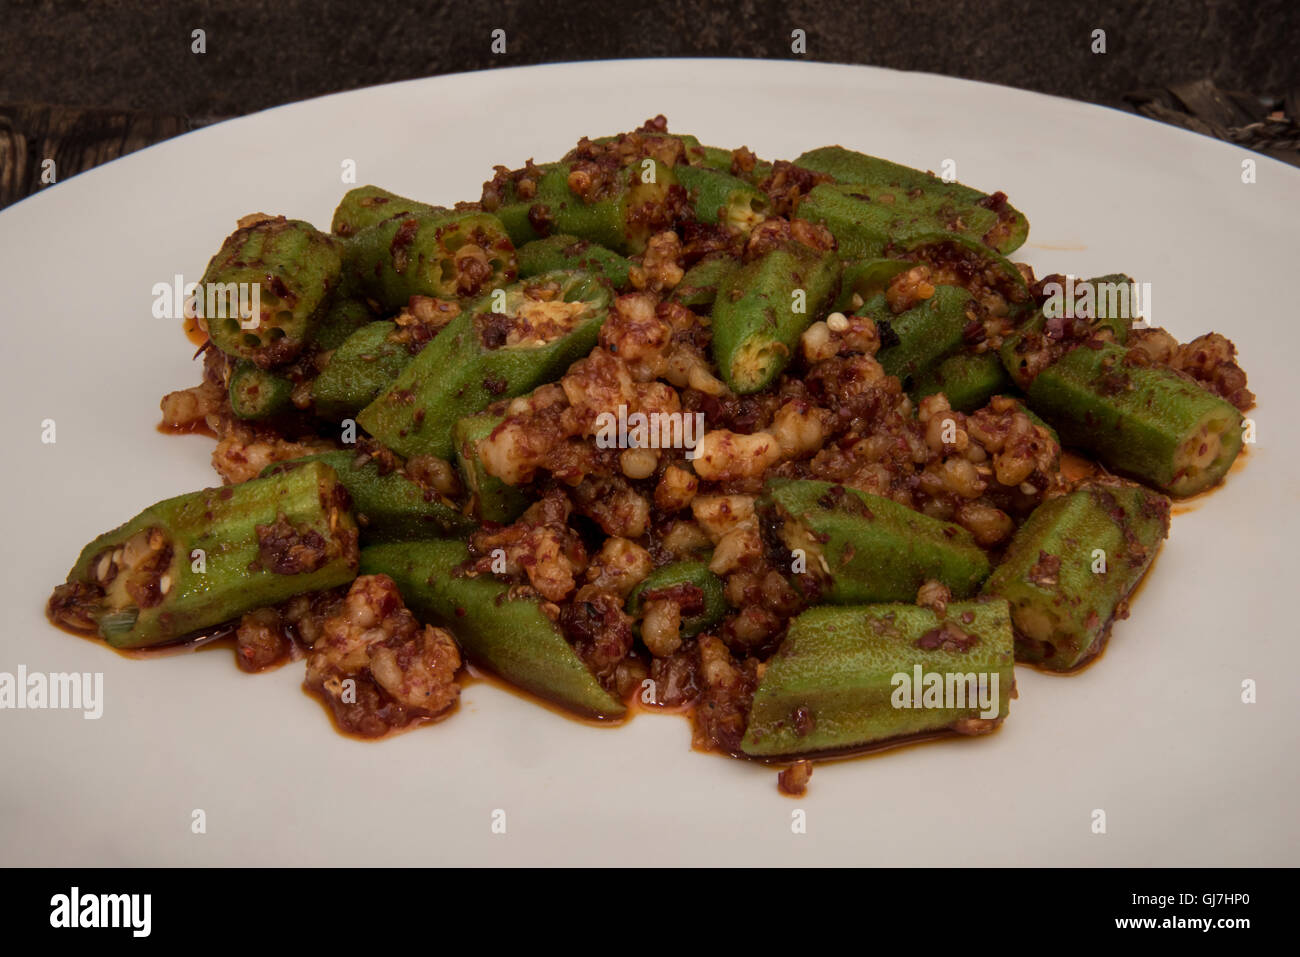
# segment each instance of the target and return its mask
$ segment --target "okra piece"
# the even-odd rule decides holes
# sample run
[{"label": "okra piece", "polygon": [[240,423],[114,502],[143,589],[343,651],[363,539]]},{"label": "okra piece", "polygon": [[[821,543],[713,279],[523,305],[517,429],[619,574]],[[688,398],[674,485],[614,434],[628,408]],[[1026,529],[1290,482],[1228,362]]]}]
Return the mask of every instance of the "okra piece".
[{"label": "okra piece", "polygon": [[840,290],[833,306],[833,311],[854,312],[868,300],[885,291],[892,279],[902,272],[913,267],[915,263],[893,259],[868,259],[846,264],[842,270]]},{"label": "okra piece", "polygon": [[839,262],[834,252],[820,252],[795,241],[773,249],[731,274],[720,286],[712,311],[712,354],[728,386],[736,393],[749,394],[766,388],[787,366],[805,329],[826,311],[835,294],[839,276]]},{"label": "okra piece", "polygon": [[933,579],[947,585],[955,599],[973,596],[990,571],[988,557],[964,528],[931,517],[886,498],[823,481],[771,477],[756,505],[769,546],[790,552],[791,570],[804,570],[819,584],[810,589],[803,576],[795,579],[811,598],[834,604],[912,601],[923,583]]},{"label": "okra piece", "polygon": [[330,230],[339,237],[351,237],[362,230],[397,216],[422,215],[432,215],[449,212],[443,207],[438,207],[412,200],[372,185],[367,185],[349,190],[336,208]]},{"label": "okra piece", "polygon": [[232,370],[228,389],[231,408],[236,417],[248,420],[262,420],[292,409],[291,395],[295,383],[286,377],[260,368],[250,361],[237,359]]},{"label": "okra piece", "polygon": [[397,326],[393,321],[382,320],[371,322],[354,332],[333,352],[325,368],[312,383],[312,392],[317,414],[326,419],[335,420],[354,416],[388,387],[413,358],[406,345],[393,339]]},{"label": "okra piece", "polygon": [[[989,209],[972,205],[955,206],[945,196],[922,192],[875,190],[859,185],[822,184],[813,188],[797,209],[799,217],[826,226],[837,240],[840,256],[851,259],[879,258],[894,250],[907,250],[918,242],[937,235],[964,236],[1003,252],[1003,247],[987,240],[1003,224],[997,213]],[[1020,243],[1015,242],[1008,249],[1015,249]]]},{"label": "okra piece", "polygon": [[[295,359],[330,306],[332,297],[341,280],[342,246],[338,240],[313,228],[309,223],[277,217],[239,228],[227,238],[206,269],[200,288],[204,296],[202,311],[212,343],[227,355],[252,361],[262,368],[270,368]],[[259,315],[250,315],[255,286]]]},{"label": "okra piece", "polygon": [[563,163],[546,171],[538,182],[537,193],[530,216],[540,222],[550,223],[548,233],[570,234],[625,255],[632,255],[643,252],[652,233],[671,227],[671,218],[668,214],[670,189],[678,183],[673,169],[655,160],[649,160],[654,165],[652,174],[638,162],[615,172],[610,187],[585,200],[570,189],[569,178],[574,164]]},{"label": "okra piece", "polygon": [[402,455],[430,454],[449,460],[454,453],[452,429],[458,419],[479,412],[498,399],[517,397],[561,376],[572,363],[592,350],[613,297],[607,282],[580,271],[559,271],[540,275],[485,296],[459,314],[412,360],[390,386],[358,414],[357,420],[375,439]]},{"label": "okra piece", "polygon": [[625,705],[604,689],[579,657],[554,621],[546,614],[538,597],[511,597],[511,587],[489,575],[467,576],[460,569],[469,557],[464,542],[446,540],[440,541],[369,546],[361,551],[361,574],[385,573],[394,580],[406,603],[420,621],[444,627],[453,633],[466,656],[512,684],[586,717],[615,718],[625,714]]},{"label": "okra piece", "polygon": [[130,648],[162,644],[227,622],[255,608],[272,605],[299,594],[341,585],[356,577],[358,561],[357,528],[347,507],[348,497],[332,468],[320,461],[286,473],[222,488],[207,489],[159,502],[85,547],[63,586],[56,588],[47,612],[56,621],[99,634],[115,647]]},{"label": "okra piece", "polygon": [[471,513],[482,521],[509,524],[521,515],[531,502],[521,489],[506,483],[486,470],[479,453],[479,442],[489,436],[505,417],[505,412],[496,407],[461,419],[455,424],[453,435],[457,463],[465,486],[470,494],[469,508]]},{"label": "okra piece", "polygon": [[1131,476],[1177,497],[1190,496],[1221,482],[1242,448],[1242,415],[1232,404],[1165,367],[1130,364],[1124,347],[1095,341],[1070,350],[1037,375],[1027,389],[1028,405],[1059,432],[1062,443],[1091,453],[1112,471]]},{"label": "okra piece", "polygon": [[714,304],[719,289],[741,265],[737,259],[722,253],[716,253],[702,259],[685,272],[682,279],[671,293],[670,300],[690,308],[708,309]]},{"label": "okra piece", "polygon": [[984,585],[983,594],[1008,600],[1016,633],[1015,658],[1054,671],[1071,671],[1086,663],[1103,649],[1115,620],[1127,616],[1126,603],[1155,558],[1169,529],[1170,501],[1164,496],[1137,485],[1094,482],[1040,504],[1016,533],[1003,560]]},{"label": "okra piece", "polygon": [[348,240],[345,268],[347,278],[385,310],[396,311],[407,305],[411,296],[422,295],[445,299],[473,296],[513,280],[517,274],[516,252],[500,220],[488,213],[450,211],[394,217],[361,230]]},{"label": "okra piece", "polygon": [[680,561],[655,569],[633,589],[628,598],[627,605],[628,614],[639,619],[646,602],[662,597],[672,597],[685,609],[698,607],[698,611],[683,613],[680,625],[680,635],[691,638],[723,619],[728,609],[722,581],[708,567],[708,563],[701,561]]},{"label": "okra piece", "polygon": [[930,298],[896,316],[890,309],[884,294],[877,294],[862,306],[858,314],[872,318],[876,323],[883,345],[876,357],[887,374],[897,376],[908,389],[917,377],[927,373],[943,357],[961,348],[965,342],[964,331],[975,315],[972,296],[962,287],[938,285]]},{"label": "okra piece", "polygon": [[808,151],[795,160],[797,166],[831,176],[837,183],[856,188],[878,201],[884,196],[917,200],[917,211],[938,215],[949,230],[959,218],[972,236],[1007,255],[1023,244],[1028,235],[1028,223],[1024,215],[1009,205],[1004,194],[989,195],[956,182],[948,183],[930,173],[836,146],[830,146]]},{"label": "okra piece", "polygon": [[[1085,280],[1068,277],[1061,290],[1061,309],[1068,303],[1075,318],[1088,318],[1093,329],[1100,331],[1109,330],[1112,341],[1120,345],[1126,345],[1134,320],[1134,303],[1131,297],[1134,284],[1131,278],[1123,274],[1109,274]],[[1040,321],[1037,328],[1041,328],[1042,317],[1036,317]],[[1125,287],[1121,297],[1119,287]]]},{"label": "okra piece", "polygon": [[340,289],[329,308],[314,329],[309,338],[311,344],[321,350],[333,350],[339,348],[352,334],[375,318],[368,304],[362,299],[344,295],[345,289]]},{"label": "okra piece", "polygon": [[381,471],[379,462],[349,449],[316,454],[270,465],[261,474],[265,477],[298,469],[317,461],[332,467],[351,500],[352,510],[364,544],[464,535],[478,525],[457,508],[453,502],[433,490],[413,481],[400,471]]},{"label": "okra piece", "polygon": [[918,399],[941,392],[945,395],[951,408],[967,414],[986,405],[991,398],[1009,389],[1013,385],[997,353],[989,352],[978,354],[960,352],[943,359],[914,379],[914,397]]},{"label": "okra piece", "polygon": [[717,170],[724,173],[731,173],[734,155],[733,150],[688,142],[686,150],[688,161],[692,166]]},{"label": "okra piece", "polygon": [[694,166],[678,166],[674,171],[679,184],[685,188],[699,221],[708,224],[719,224],[733,228],[745,234],[765,219],[770,210],[770,201],[765,193],[741,179],[711,168]]},{"label": "okra piece", "polygon": [[828,757],[955,732],[966,735],[990,732],[1007,716],[1014,687],[1013,637],[1007,602],[996,599],[950,603],[942,615],[927,607],[904,604],[883,604],[854,607],[813,607],[796,617],[776,654],[768,662],[754,697],[741,749],[744,755],[764,760],[799,756]]},{"label": "okra piece", "polygon": [[524,279],[544,273],[564,269],[577,269],[606,278],[615,290],[628,287],[632,262],[610,250],[570,235],[553,235],[547,238],[526,243],[518,249],[519,278]]}]

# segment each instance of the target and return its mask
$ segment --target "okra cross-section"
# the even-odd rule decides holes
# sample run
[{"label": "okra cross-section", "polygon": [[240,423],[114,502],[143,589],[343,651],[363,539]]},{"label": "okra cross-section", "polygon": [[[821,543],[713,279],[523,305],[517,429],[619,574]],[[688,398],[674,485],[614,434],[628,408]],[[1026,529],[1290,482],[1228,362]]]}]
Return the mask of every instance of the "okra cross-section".
[{"label": "okra cross-section", "polygon": [[885,604],[854,607],[813,607],[795,618],[777,653],[769,660],[755,694],[741,748],[745,755],[762,759],[835,755],[951,732],[977,735],[994,729],[1007,716],[1014,685],[1013,638],[1007,603],[999,599],[949,603],[942,615],[929,608],[904,604]]},{"label": "okra cross-section", "polygon": [[587,717],[612,718],[623,716],[626,706],[604,689],[576,653],[537,597],[511,597],[511,586],[485,574],[471,577],[462,570],[469,556],[464,542],[448,541],[380,545],[364,548],[361,559],[362,574],[387,573],[396,583],[406,603],[421,621],[450,629],[468,657],[514,685]]},{"label": "okra cross-section", "polygon": [[517,261],[514,247],[497,217],[485,213],[452,211],[399,216],[362,229],[347,241],[344,275],[385,310],[397,310],[407,305],[413,295],[447,299],[476,296],[492,287],[513,280],[517,274]]},{"label": "okra cross-section", "polygon": [[1076,669],[1101,652],[1115,620],[1126,615],[1126,602],[1151,565],[1168,532],[1170,505],[1167,497],[1137,485],[1091,483],[1040,505],[1015,535],[1005,557],[984,585],[984,594],[1008,599],[1016,632],[1016,659],[1034,663],[1054,672]]},{"label": "okra cross-section", "polygon": [[954,524],[938,520],[886,498],[823,481],[776,478],[768,479],[757,506],[768,545],[786,551],[793,571],[797,562],[817,584],[815,598],[835,604],[913,601],[921,585],[931,579],[945,584],[956,599],[972,596],[989,573],[989,560],[968,531]]},{"label": "okra cross-section", "polygon": [[298,469],[228,487],[203,490],[160,502],[85,546],[67,579],[51,596],[47,612],[55,621],[80,630],[94,631],[116,647],[130,648],[160,644],[225,623],[253,609],[275,604],[301,593],[330,588],[350,581],[356,574],[358,555],[357,527],[348,509],[348,497],[332,468],[322,462],[311,462]]},{"label": "okra cross-section", "polygon": [[454,318],[357,417],[357,421],[384,445],[404,456],[430,454],[449,460],[454,453],[452,429],[458,419],[481,411],[497,399],[516,397],[556,378],[593,348],[613,297],[607,283],[580,271],[561,271],[539,275],[485,296]]},{"label": "okra cross-section", "polygon": [[746,234],[765,219],[770,210],[770,201],[765,193],[741,179],[727,173],[705,167],[691,166],[678,166],[674,171],[678,181],[686,190],[698,220],[703,223],[726,226]]},{"label": "okra cross-section", "polygon": [[802,332],[825,311],[834,294],[839,277],[839,262],[834,252],[821,252],[793,241],[773,249],[727,276],[719,287],[712,313],[712,354],[728,386],[737,393],[746,394],[763,390],[786,368]]},{"label": "okra cross-section", "polygon": [[1242,448],[1242,415],[1232,404],[1165,367],[1144,365],[1130,360],[1130,353],[1120,346],[1094,341],[1070,350],[1037,375],[1027,389],[1028,405],[1059,432],[1063,444],[1089,451],[1111,470],[1142,480],[1177,497],[1189,496],[1221,482]]}]

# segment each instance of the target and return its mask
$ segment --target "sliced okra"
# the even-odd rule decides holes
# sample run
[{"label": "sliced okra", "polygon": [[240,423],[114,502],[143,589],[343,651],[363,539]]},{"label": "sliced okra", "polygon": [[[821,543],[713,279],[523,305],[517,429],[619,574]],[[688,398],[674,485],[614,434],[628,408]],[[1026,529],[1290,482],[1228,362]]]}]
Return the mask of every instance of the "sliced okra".
[{"label": "sliced okra", "polygon": [[838,604],[908,601],[914,599],[921,585],[930,579],[945,584],[956,599],[972,596],[989,573],[989,560],[968,531],[953,523],[943,522],[889,499],[828,482],[800,479],[770,478],[756,504],[768,546],[787,552],[791,570],[805,572],[794,579],[809,598]]},{"label": "sliced okra", "polygon": [[679,561],[656,569],[638,584],[628,596],[627,605],[628,614],[637,619],[642,617],[647,603],[659,599],[670,599],[677,603],[682,611],[680,635],[691,638],[722,620],[728,609],[722,581],[708,567],[708,563],[701,561]]},{"label": "sliced okra", "polygon": [[290,410],[292,406],[291,395],[295,385],[289,378],[261,368],[250,361],[236,360],[231,374],[228,388],[231,410],[237,417],[248,420],[262,420]]},{"label": "sliced okra", "polygon": [[714,304],[719,290],[732,274],[740,268],[739,260],[723,253],[715,253],[704,258],[688,269],[670,295],[671,301],[695,309],[708,309]]},{"label": "sliced okra", "polygon": [[914,379],[913,394],[916,399],[939,393],[944,394],[953,410],[968,413],[984,406],[993,397],[1007,390],[1012,384],[997,352],[973,353],[959,352],[943,359]]},{"label": "sliced okra", "polygon": [[868,300],[885,291],[891,281],[899,274],[914,266],[914,263],[895,259],[867,259],[846,264],[842,270],[840,290],[833,306],[834,311],[851,312],[856,311]]},{"label": "sliced okra", "polygon": [[319,461],[292,471],[228,487],[203,490],[159,502],[116,529],[97,538],[83,549],[65,584],[54,590],[47,612],[55,621],[98,634],[115,647],[130,648],[161,644],[228,622],[255,608],[276,604],[298,594],[334,587],[355,578],[358,563],[357,528],[348,509],[348,498],[333,469]]},{"label": "sliced okra", "polygon": [[528,496],[520,489],[487,472],[479,452],[479,443],[490,435],[505,418],[505,413],[498,406],[458,420],[453,432],[456,459],[464,484],[470,495],[469,511],[482,521],[509,524],[521,515],[530,503]]},{"label": "sliced okra", "polygon": [[1242,415],[1232,404],[1166,367],[1131,363],[1127,349],[1093,340],[1068,351],[1036,376],[1027,389],[1028,405],[1058,431],[1063,444],[1090,452],[1112,471],[1134,477],[1177,497],[1192,495],[1221,482],[1242,448]]},{"label": "sliced okra", "polygon": [[770,200],[762,191],[727,172],[700,166],[679,166],[674,169],[677,180],[686,190],[698,220],[703,223],[724,225],[745,234],[766,218],[770,210]]},{"label": "sliced okra", "polygon": [[735,393],[746,394],[765,389],[789,364],[800,336],[809,325],[825,313],[836,292],[840,268],[835,252],[820,252],[795,241],[772,249],[729,275],[720,287],[712,310],[712,353],[726,383]]},{"label": "sliced okra", "polygon": [[326,419],[335,420],[355,415],[386,389],[413,358],[406,345],[394,338],[398,326],[393,321],[379,320],[369,323],[354,332],[331,355],[326,366],[312,383],[312,394],[317,414]]},{"label": "sliced okra", "polygon": [[363,544],[463,535],[476,528],[476,523],[460,511],[451,499],[409,478],[402,470],[384,470],[378,461],[347,449],[321,453],[271,465],[261,474],[265,477],[296,469],[313,462],[321,462],[334,469],[340,483],[348,493]]},{"label": "sliced okra", "polygon": [[421,295],[445,299],[476,296],[494,287],[513,280],[517,274],[516,252],[500,220],[488,213],[451,211],[397,216],[360,230],[347,241],[345,267],[346,277],[385,310],[395,311],[408,305],[411,296]]},{"label": "sliced okra", "polygon": [[580,271],[559,271],[540,275],[486,295],[460,313],[416,356],[387,388],[357,415],[357,422],[384,445],[404,456],[430,454],[449,460],[454,453],[452,429],[458,419],[479,412],[498,399],[517,397],[562,375],[569,365],[592,350],[613,297],[607,282]]},{"label": "sliced okra", "polygon": [[931,297],[897,315],[892,312],[884,293],[873,296],[858,310],[858,314],[872,318],[876,323],[884,345],[875,356],[887,374],[897,376],[909,389],[915,378],[926,374],[944,357],[963,347],[967,327],[977,318],[973,298],[965,289],[955,286],[938,285]]},{"label": "sliced okra", "polygon": [[630,269],[634,266],[630,260],[608,249],[570,235],[554,235],[527,243],[518,248],[519,278],[526,279],[547,272],[576,269],[606,278],[615,290],[628,287]]},{"label": "sliced okra", "polygon": [[[277,217],[263,219],[238,229],[228,237],[207,267],[200,288],[205,300],[202,310],[212,343],[229,356],[250,360],[267,369],[295,359],[329,309],[333,294],[341,283],[342,247],[339,241],[304,222]],[[258,316],[239,314],[243,306],[252,306],[252,286],[257,286]]]},{"label": "sliced okra", "polygon": [[407,605],[421,621],[449,629],[468,658],[514,685],[586,717],[613,718],[623,716],[627,707],[604,689],[579,657],[537,597],[513,597],[511,586],[488,575],[469,575],[462,570],[469,557],[465,543],[454,540],[369,546],[361,551],[362,574],[387,573],[396,583]]},{"label": "sliced okra", "polygon": [[927,607],[904,604],[882,604],[851,607],[813,607],[794,619],[777,653],[768,661],[753,700],[741,749],[745,755],[762,759],[841,754],[951,732],[969,735],[990,732],[1007,716],[1014,687],[1013,637],[1007,602],[999,599],[949,603],[942,615]]},{"label": "sliced okra", "polygon": [[414,201],[372,185],[355,188],[347,192],[337,207],[332,219],[331,230],[337,236],[350,237],[364,229],[398,216],[443,214],[449,212],[445,208]]},{"label": "sliced okra", "polygon": [[309,343],[320,350],[333,350],[338,348],[357,330],[368,323],[374,321],[375,317],[368,304],[362,298],[345,295],[346,290],[341,288],[326,312],[309,336]]},{"label": "sliced okra", "polygon": [[930,173],[836,146],[808,150],[794,161],[796,166],[828,175],[839,184],[865,188],[864,192],[876,199],[901,196],[922,201],[916,207],[918,213],[923,212],[938,216],[947,230],[960,221],[962,230],[1007,255],[1023,244],[1028,235],[1028,223],[1024,215],[1007,203],[1005,195],[998,193],[990,195],[955,182],[946,182]]},{"label": "sliced okra", "polygon": [[1136,485],[1094,482],[1040,504],[1016,533],[1004,558],[985,584],[982,593],[1008,600],[1016,633],[1016,658],[1055,671],[1071,671],[1100,653],[1116,619],[1126,616],[1125,604],[1154,560],[1169,530],[1170,502],[1165,496]]}]

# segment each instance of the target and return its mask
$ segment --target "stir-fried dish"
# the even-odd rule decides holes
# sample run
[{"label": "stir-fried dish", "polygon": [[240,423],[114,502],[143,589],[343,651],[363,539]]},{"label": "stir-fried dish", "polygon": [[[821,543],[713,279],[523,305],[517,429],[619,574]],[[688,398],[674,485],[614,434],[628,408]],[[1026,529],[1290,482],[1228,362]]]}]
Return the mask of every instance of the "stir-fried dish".
[{"label": "stir-fried dish", "polygon": [[468,663],[582,717],[616,721],[633,708],[689,712],[695,747],[777,764],[783,791],[801,793],[815,760],[943,734],[980,735],[1000,725],[1015,694],[1014,662],[1072,672],[1098,655],[1167,536],[1172,501],[1220,484],[1244,446],[1253,398],[1230,341],[1213,331],[1183,344],[1144,318],[1142,286],[1126,276],[1042,276],[1008,258],[1026,241],[1028,221],[1006,198],[836,146],[773,162],[671,133],[659,116],[632,133],[581,141],[560,161],[496,169],[477,200],[439,208],[366,185],[345,194],[327,234],[306,222],[258,213],[243,218],[211,261],[189,307],[202,341],[203,381],[161,400],[165,426],[214,434],[213,466],[224,484],[159,502],[89,544],[47,603],[51,620],[125,650],[194,643],[198,636],[227,635],[246,672],[304,659],[307,688],[324,699],[340,730],[371,738],[453,714]]}]

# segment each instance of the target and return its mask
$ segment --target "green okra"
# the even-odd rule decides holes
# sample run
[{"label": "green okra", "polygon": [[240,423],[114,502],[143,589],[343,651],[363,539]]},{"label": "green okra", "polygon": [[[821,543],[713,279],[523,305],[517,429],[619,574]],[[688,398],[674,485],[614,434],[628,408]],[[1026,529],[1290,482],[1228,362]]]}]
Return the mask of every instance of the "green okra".
[{"label": "green okra", "polygon": [[770,211],[771,204],[766,194],[743,180],[724,172],[706,167],[692,166],[681,166],[674,169],[679,184],[686,189],[698,220],[703,223],[725,225],[746,234],[756,225],[764,220]]},{"label": "green okra", "polygon": [[312,393],[317,415],[332,420],[353,417],[388,387],[413,358],[406,345],[393,339],[398,327],[393,321],[378,320],[361,327],[345,340],[331,355],[326,366],[312,383]]},{"label": "green okra", "polygon": [[1116,619],[1126,616],[1126,603],[1153,562],[1169,530],[1170,503],[1167,497],[1137,485],[1093,482],[1040,504],[1016,533],[1003,560],[984,585],[983,593],[1008,600],[1016,633],[1016,658],[1055,671],[1071,671],[1100,653]]},{"label": "green okra", "polygon": [[613,298],[607,282],[579,271],[559,271],[540,275],[485,296],[459,314],[411,361],[389,387],[357,415],[357,422],[384,445],[405,456],[428,453],[449,460],[454,453],[452,429],[458,419],[479,412],[498,399],[517,397],[561,376],[572,363],[592,350]]},{"label": "green okra", "polygon": [[953,410],[968,413],[984,406],[993,397],[1009,389],[1012,384],[997,352],[975,353],[959,352],[942,360],[913,379],[914,398],[919,399],[942,391]]},{"label": "green okra", "polygon": [[[723,582],[708,567],[708,563],[703,561],[679,561],[654,570],[633,589],[627,600],[627,614],[639,619],[645,603],[659,597],[672,596],[684,607],[680,627],[680,634],[685,637],[692,637],[721,621],[728,611]],[[685,612],[690,608],[699,608],[696,611]]]},{"label": "green okra", "polygon": [[469,510],[481,521],[509,524],[521,515],[531,502],[521,489],[506,483],[486,470],[479,453],[479,442],[487,437],[505,419],[505,412],[495,405],[487,410],[458,420],[453,431],[456,460],[465,486],[469,493]]},{"label": "green okra", "polygon": [[[874,200],[884,195],[892,196],[896,203],[900,198],[916,200],[912,207],[918,215],[938,218],[948,230],[960,219],[961,230],[1006,254],[1020,247],[1028,236],[1028,223],[1023,214],[1009,205],[1002,194],[990,195],[955,182],[946,182],[930,173],[836,146],[829,146],[806,152],[794,161],[797,166],[831,176],[837,183],[871,196]],[[809,218],[802,210],[800,215]]]},{"label": "green okra", "polygon": [[1221,482],[1242,448],[1242,415],[1232,404],[1167,368],[1130,363],[1124,347],[1092,341],[1067,352],[1035,377],[1027,389],[1028,405],[1058,431],[1063,444],[1090,452],[1111,470],[1138,479],[1179,498],[1194,494]]},{"label": "green okra", "polygon": [[[822,184],[813,188],[797,209],[799,217],[827,227],[835,238],[841,256],[850,259],[879,258],[894,250],[906,251],[919,242],[937,236],[964,236],[979,242],[1000,224],[998,214],[988,209],[972,206],[957,210],[943,197],[922,193],[870,191],[861,185]],[[984,243],[1000,251],[996,244]]]},{"label": "green okra", "polygon": [[546,614],[538,597],[511,597],[511,586],[488,575],[467,576],[461,569],[470,556],[463,541],[446,541],[375,545],[361,550],[362,574],[384,573],[394,580],[404,600],[419,620],[450,629],[467,657],[514,685],[586,717],[617,718],[625,714],[626,706],[603,688],[579,657],[555,622]]},{"label": "green okra", "polygon": [[[764,534],[769,544],[790,551],[792,570],[808,573],[796,580],[812,598],[836,604],[913,601],[921,585],[931,579],[946,585],[956,599],[972,596],[990,572],[989,560],[968,531],[953,523],[943,522],[889,499],[827,482],[801,479],[769,478],[757,503]],[[813,587],[806,584],[809,576],[818,583]]]},{"label": "green okra", "polygon": [[739,260],[723,253],[715,253],[704,258],[688,269],[670,295],[670,301],[692,308],[701,309],[711,308],[715,301],[719,289],[740,266]]},{"label": "green okra", "polygon": [[330,230],[339,237],[351,237],[362,230],[397,216],[444,214],[449,210],[412,200],[372,185],[367,185],[349,190],[336,208]]},{"label": "green okra", "polygon": [[445,299],[474,296],[513,280],[517,274],[516,252],[499,218],[487,213],[472,211],[452,211],[398,216],[357,231],[346,243],[345,277],[384,310],[396,311],[408,305],[411,296],[421,295]]},{"label": "green okra", "polygon": [[519,278],[524,279],[544,273],[564,269],[577,269],[606,278],[615,290],[628,287],[632,262],[613,251],[570,235],[553,235],[527,243],[518,248]]},{"label": "green okra", "polygon": [[228,389],[231,410],[237,417],[248,420],[262,420],[290,410],[292,406],[291,395],[295,384],[288,378],[260,368],[249,360],[236,360],[231,374]]},{"label": "green okra", "polygon": [[846,264],[842,270],[840,290],[833,306],[833,311],[853,312],[860,308],[866,301],[883,292],[897,275],[913,267],[915,263],[893,259],[868,259]]},{"label": "green okra", "polygon": [[1036,316],[1032,325],[1026,332],[1041,332],[1050,310],[1061,309],[1060,315],[1068,315],[1077,319],[1087,319],[1092,329],[1101,333],[1109,332],[1108,339],[1120,345],[1126,344],[1134,322],[1135,304],[1130,295],[1135,286],[1131,278],[1123,274],[1108,274],[1084,280],[1068,276],[1057,292],[1060,301],[1054,306],[1049,302],[1044,303],[1042,312]]},{"label": "green okra", "polygon": [[788,366],[803,330],[825,313],[834,296],[839,278],[839,262],[834,252],[820,252],[795,241],[773,249],[729,275],[719,288],[712,312],[712,353],[725,381],[733,391],[745,395],[765,388]]},{"label": "green okra", "polygon": [[99,537],[85,547],[63,585],[50,600],[50,616],[67,622],[75,604],[78,623],[93,628],[114,647],[130,648],[162,644],[227,622],[253,609],[278,603],[295,595],[342,585],[357,575],[357,528],[347,507],[347,496],[333,469],[319,461],[284,474],[252,480],[233,486],[203,490],[158,502],[118,528]]},{"label": "green okra", "polygon": [[949,603],[942,615],[929,608],[905,604],[883,604],[852,607],[813,607],[796,617],[776,654],[769,660],[753,700],[741,749],[744,755],[762,759],[836,755],[951,732],[969,735],[992,731],[1008,714],[1015,683],[1012,630],[1007,603],[998,599]]},{"label": "green okra", "polygon": [[643,251],[652,233],[671,227],[670,218],[666,216],[671,188],[678,184],[674,169],[650,158],[646,167],[640,161],[618,171],[612,188],[590,201],[585,200],[570,190],[569,180],[572,164],[563,163],[545,172],[539,181],[534,207],[541,207],[546,211],[535,215],[540,221],[550,222],[549,233],[569,234],[605,247],[623,255],[632,255]]},{"label": "green okra", "polygon": [[[334,292],[341,283],[342,247],[338,240],[313,228],[309,223],[277,217],[239,228],[227,238],[206,269],[200,288],[203,295],[202,311],[212,343],[229,356],[249,360],[266,369],[293,360],[308,341],[314,328],[328,312]],[[259,315],[239,315],[246,306],[251,311],[254,286]]]},{"label": "green okra", "polygon": [[724,173],[730,173],[732,169],[734,154],[733,150],[700,144],[696,142],[687,144],[686,150],[688,161],[693,166],[717,170]]},{"label": "green okra", "polygon": [[933,296],[896,316],[890,309],[884,294],[876,294],[858,310],[858,314],[872,318],[876,324],[883,345],[876,357],[887,374],[896,376],[909,388],[917,377],[926,374],[945,356],[961,348],[965,342],[965,330],[975,316],[972,296],[962,287],[940,285],[935,287]]},{"label": "green okra", "polygon": [[336,450],[272,464],[260,473],[263,477],[293,470],[313,462],[321,462],[333,468],[341,485],[346,489],[363,544],[463,536],[477,527],[477,523],[460,511],[454,502],[439,493],[412,480],[401,470],[382,470],[378,461],[352,450]]},{"label": "green okra", "polygon": [[357,330],[376,318],[369,306],[363,299],[344,295],[344,290],[340,289],[329,308],[313,330],[309,338],[310,344],[320,350],[333,350],[338,348]]}]

